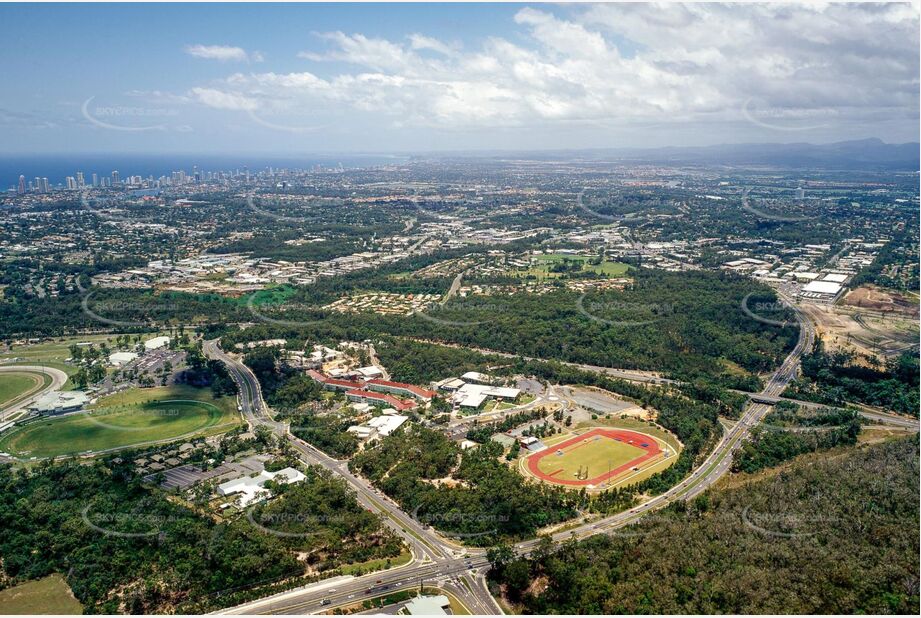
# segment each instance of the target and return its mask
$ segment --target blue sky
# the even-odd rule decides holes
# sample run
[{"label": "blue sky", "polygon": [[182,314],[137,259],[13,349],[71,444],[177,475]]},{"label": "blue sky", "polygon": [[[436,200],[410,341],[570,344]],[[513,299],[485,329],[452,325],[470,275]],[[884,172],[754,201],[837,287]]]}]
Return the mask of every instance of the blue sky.
[{"label": "blue sky", "polygon": [[235,4],[79,5],[6,5],[0,5],[0,20],[7,25],[0,47],[4,67],[0,103],[0,153],[115,152],[273,153],[576,148],[684,145],[754,141],[829,141],[875,136],[894,143],[918,138],[918,17],[911,5],[796,7],[772,5],[626,5],[426,4],[250,5]]}]

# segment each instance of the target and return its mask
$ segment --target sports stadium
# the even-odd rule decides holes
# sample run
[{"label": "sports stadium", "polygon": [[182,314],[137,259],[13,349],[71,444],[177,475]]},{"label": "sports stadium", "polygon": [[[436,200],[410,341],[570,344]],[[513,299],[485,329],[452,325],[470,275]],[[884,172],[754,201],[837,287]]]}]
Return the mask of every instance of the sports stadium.
[{"label": "sports stadium", "polygon": [[574,435],[567,435],[546,441],[546,448],[530,454],[523,458],[519,467],[523,473],[550,484],[576,488],[604,489],[639,480],[668,467],[676,458],[676,449],[664,440],[648,434],[631,430],[606,427],[595,427]]}]

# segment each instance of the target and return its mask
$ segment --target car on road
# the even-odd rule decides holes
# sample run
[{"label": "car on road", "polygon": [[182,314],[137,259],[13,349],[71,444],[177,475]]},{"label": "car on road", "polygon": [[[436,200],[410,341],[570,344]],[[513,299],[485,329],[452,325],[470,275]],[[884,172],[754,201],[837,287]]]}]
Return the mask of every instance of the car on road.
[{"label": "car on road", "polygon": [[321,601],[321,605],[324,606],[332,604],[330,603],[332,602],[328,599],[324,599]]}]

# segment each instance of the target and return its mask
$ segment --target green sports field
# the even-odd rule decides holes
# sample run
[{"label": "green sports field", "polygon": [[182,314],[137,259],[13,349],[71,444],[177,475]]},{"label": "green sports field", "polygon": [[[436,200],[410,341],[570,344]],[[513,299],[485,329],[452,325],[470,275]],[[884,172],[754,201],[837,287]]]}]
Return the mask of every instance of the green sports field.
[{"label": "green sports field", "polygon": [[537,465],[541,472],[548,475],[560,470],[553,478],[568,479],[576,479],[576,475],[580,468],[587,469],[587,478],[592,478],[606,473],[609,468],[613,470],[644,455],[646,451],[642,448],[608,438],[600,437],[564,449],[564,455],[556,455],[557,447],[548,447],[553,453],[542,458]]},{"label": "green sports field", "polygon": [[673,451],[662,441],[648,434],[625,429],[606,427],[595,427],[586,431],[549,438],[543,441],[546,448],[534,452],[519,460],[519,468],[522,473],[547,483],[571,487],[582,487],[590,490],[608,488],[630,481],[635,482],[637,478],[667,467],[675,460]]},{"label": "green sports field", "polygon": [[35,457],[41,458],[82,453],[89,451],[97,452],[196,435],[211,435],[227,431],[240,422],[233,398],[213,399],[209,390],[177,386],[149,389],[134,389],[113,395],[99,402],[91,412],[40,419],[13,429],[0,437],[0,450],[22,458]]},{"label": "green sports field", "polygon": [[29,372],[17,372],[6,372],[0,373],[0,410],[20,400],[25,396],[38,390],[50,379],[40,374]]}]

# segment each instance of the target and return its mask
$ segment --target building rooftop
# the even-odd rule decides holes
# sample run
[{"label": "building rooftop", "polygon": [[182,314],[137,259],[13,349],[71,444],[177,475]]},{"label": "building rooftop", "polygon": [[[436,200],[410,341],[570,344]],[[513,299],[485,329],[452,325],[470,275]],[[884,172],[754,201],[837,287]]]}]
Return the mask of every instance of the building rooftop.
[{"label": "building rooftop", "polygon": [[157,349],[168,345],[170,341],[170,337],[166,336],[157,336],[159,337],[154,337],[144,342],[145,349],[150,350]]},{"label": "building rooftop", "polygon": [[447,596],[443,595],[437,595],[435,596],[419,596],[407,603],[404,608],[409,615],[448,615],[447,609],[450,608],[450,602]]},{"label": "building rooftop", "polygon": [[297,483],[307,478],[300,471],[293,468],[288,467],[276,472],[272,472],[264,470],[255,476],[251,477],[243,477],[224,482],[217,487],[218,494],[223,496],[241,493],[239,501],[242,506],[247,506],[258,501],[264,497],[262,494],[270,493],[264,486],[266,482],[270,480],[284,484]]},{"label": "building rooftop", "polygon": [[813,281],[804,286],[803,291],[809,293],[814,293],[831,295],[835,295],[841,290],[842,286],[838,283],[830,281]]}]

